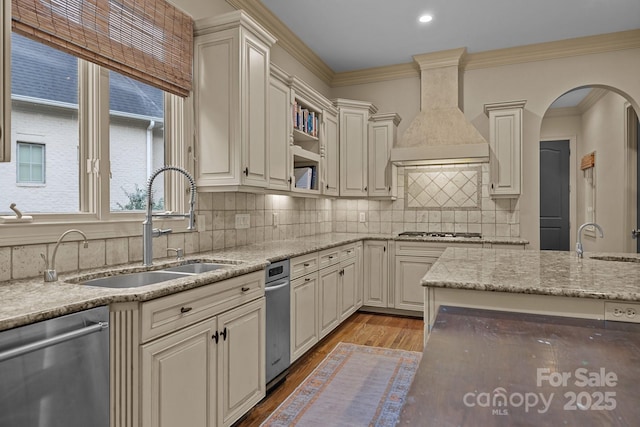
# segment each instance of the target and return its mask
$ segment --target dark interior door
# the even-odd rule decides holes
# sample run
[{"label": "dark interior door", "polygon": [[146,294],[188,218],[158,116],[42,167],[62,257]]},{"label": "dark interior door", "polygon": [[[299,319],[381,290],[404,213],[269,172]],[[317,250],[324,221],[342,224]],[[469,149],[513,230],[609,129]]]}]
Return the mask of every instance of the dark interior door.
[{"label": "dark interior door", "polygon": [[570,250],[569,196],[569,140],[560,141],[540,141],[540,250],[560,250],[565,251]]}]

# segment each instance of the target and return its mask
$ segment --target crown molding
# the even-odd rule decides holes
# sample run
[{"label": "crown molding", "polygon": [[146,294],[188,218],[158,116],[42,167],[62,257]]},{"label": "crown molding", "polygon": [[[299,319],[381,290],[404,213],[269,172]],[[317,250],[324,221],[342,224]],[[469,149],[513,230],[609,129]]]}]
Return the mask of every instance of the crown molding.
[{"label": "crown molding", "polygon": [[336,73],[331,83],[331,87],[337,87],[354,85],[358,84],[373,83],[382,81],[393,80],[410,77],[419,77],[420,72],[416,62],[386,66]]},{"label": "crown molding", "polygon": [[469,70],[516,64],[530,62],[548,60],[575,56],[592,54],[629,49],[640,48],[640,29],[620,32],[569,39],[482,52],[467,54],[463,59],[463,69]]},{"label": "crown molding", "polygon": [[596,87],[591,90],[581,101],[577,106],[580,112],[583,113],[590,109],[594,105],[606,95],[610,91],[606,89]]},{"label": "crown molding", "polygon": [[252,0],[225,0],[232,6],[237,9],[241,9],[245,11],[277,38],[277,44],[308,69],[328,85],[330,85],[335,74],[333,70],[314,52],[260,1]]}]

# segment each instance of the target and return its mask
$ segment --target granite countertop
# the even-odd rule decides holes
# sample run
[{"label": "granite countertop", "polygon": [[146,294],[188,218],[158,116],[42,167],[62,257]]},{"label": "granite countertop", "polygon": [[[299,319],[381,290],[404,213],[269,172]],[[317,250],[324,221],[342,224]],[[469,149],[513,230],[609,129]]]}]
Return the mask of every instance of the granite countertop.
[{"label": "granite countertop", "polygon": [[[41,277],[0,282],[0,331],[23,325],[102,305],[120,302],[145,301],[241,275],[264,269],[269,263],[340,245],[363,240],[406,240],[406,238],[387,234],[327,233],[292,239],[259,243],[227,249],[201,253],[186,258],[187,261],[197,259],[207,261],[229,262],[229,266],[214,271],[135,288],[118,289],[84,286],[73,283],[82,280],[109,275],[148,270],[139,263],[101,268],[66,274],[60,274],[58,282],[44,283]],[[459,238],[422,237],[412,240],[456,243],[469,241],[469,239]],[[158,269],[176,264],[175,259],[155,259],[154,264]],[[500,243],[524,244],[529,242],[518,239],[498,238]],[[483,239],[475,239],[478,242],[495,242],[497,238]]]},{"label": "granite countertop", "polygon": [[526,250],[459,248],[451,247],[446,249],[423,278],[421,282],[424,286],[460,289],[577,297],[632,301],[640,301],[640,254],[626,253],[585,253],[584,258],[579,260],[574,252]]}]

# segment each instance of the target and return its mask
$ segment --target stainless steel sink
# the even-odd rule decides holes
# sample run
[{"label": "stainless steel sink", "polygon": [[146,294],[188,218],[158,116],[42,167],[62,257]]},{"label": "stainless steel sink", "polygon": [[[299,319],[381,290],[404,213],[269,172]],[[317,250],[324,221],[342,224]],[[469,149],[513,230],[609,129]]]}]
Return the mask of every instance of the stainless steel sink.
[{"label": "stainless steel sink", "polygon": [[176,266],[163,269],[162,271],[171,272],[177,272],[195,274],[199,274],[215,270],[230,265],[230,264],[209,263],[205,262],[195,262]]},{"label": "stainless steel sink", "polygon": [[635,263],[640,263],[640,258],[631,257],[619,256],[589,256],[590,260],[591,259],[606,261],[628,262]]},{"label": "stainless steel sink", "polygon": [[151,271],[131,273],[93,279],[81,282],[82,285],[102,287],[113,288],[130,288],[143,286],[162,282],[184,277],[188,277],[190,275],[184,273],[165,271],[159,270],[161,271]]}]

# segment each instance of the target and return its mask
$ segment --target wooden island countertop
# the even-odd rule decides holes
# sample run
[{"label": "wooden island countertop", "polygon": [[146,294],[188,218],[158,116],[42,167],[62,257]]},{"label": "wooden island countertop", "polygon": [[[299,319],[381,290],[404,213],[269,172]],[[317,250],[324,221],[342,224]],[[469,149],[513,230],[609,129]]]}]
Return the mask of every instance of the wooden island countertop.
[{"label": "wooden island countertop", "polygon": [[528,314],[455,307],[441,306],[425,347],[424,354],[402,411],[399,426],[640,426],[640,406],[637,401],[640,388],[640,324]]}]

